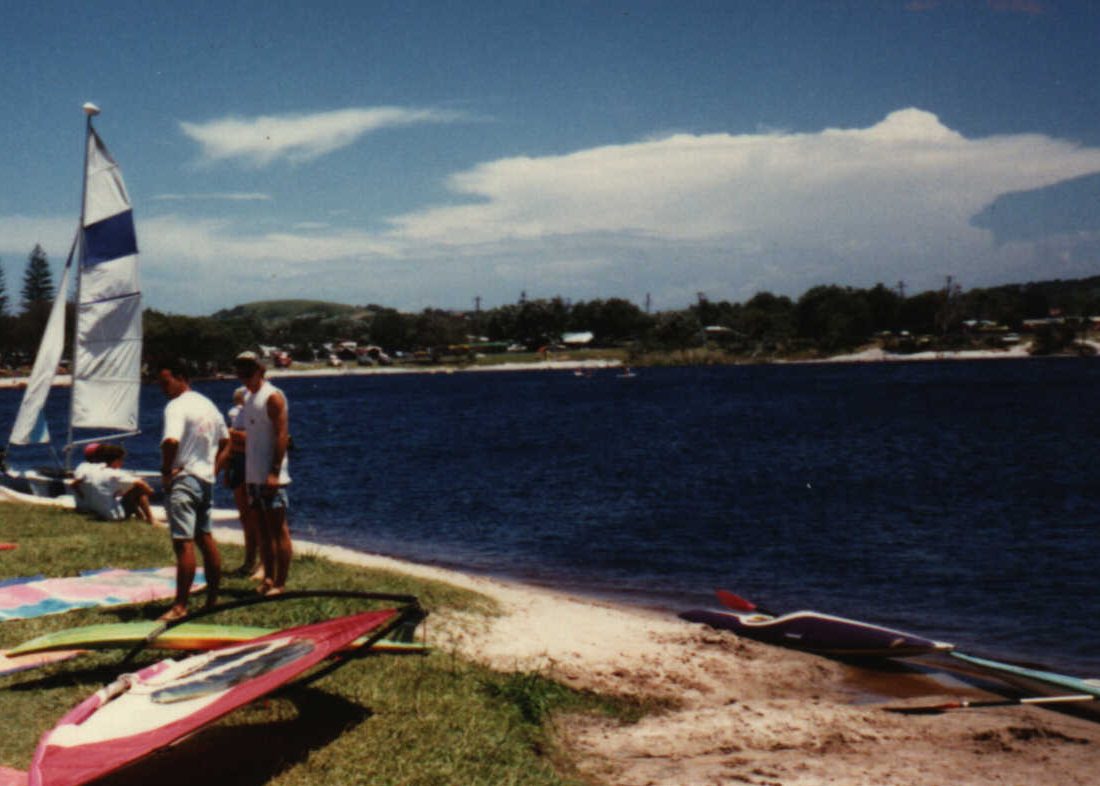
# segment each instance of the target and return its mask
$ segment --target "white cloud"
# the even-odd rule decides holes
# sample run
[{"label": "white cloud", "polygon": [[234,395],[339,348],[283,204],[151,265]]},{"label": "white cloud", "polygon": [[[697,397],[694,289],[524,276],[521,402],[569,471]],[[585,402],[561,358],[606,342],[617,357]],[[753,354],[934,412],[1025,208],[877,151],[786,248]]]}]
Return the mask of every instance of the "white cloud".
[{"label": "white cloud", "polygon": [[826,246],[840,253],[883,243],[923,244],[929,231],[968,231],[968,219],[1001,193],[1036,188],[1100,169],[1100,151],[1037,135],[969,140],[942,125],[933,114],[914,109],[897,111],[871,128],[801,133],[677,135],[663,139],[584,150],[563,156],[510,158],[489,162],[450,177],[449,186],[459,196],[478,200],[474,203],[430,208],[393,219],[393,235],[411,241],[458,245],[592,233],[634,234],[684,242],[730,240],[751,248],[778,245]]},{"label": "white cloud", "polygon": [[199,193],[179,194],[169,193],[152,196],[152,201],[200,201],[204,202],[217,201],[272,201],[271,195],[257,192],[229,192],[221,193],[210,192],[206,193]]},{"label": "white cloud", "polygon": [[[743,300],[762,290],[795,296],[822,282],[861,286],[906,280],[910,293],[941,284],[948,273],[967,286],[1095,274],[1100,254],[1100,213],[1094,231],[1000,244],[970,220],[1002,194],[1032,190],[1100,171],[1100,150],[1038,134],[967,138],[924,110],[903,109],[866,128],[833,128],[810,133],[684,134],[543,157],[515,157],[489,161],[446,179],[454,201],[395,216],[380,233],[347,226],[347,218],[332,211],[333,224],[285,222],[278,232],[262,232],[226,217],[204,221],[172,215],[138,220],[150,305],[196,314],[264,297],[323,297],[354,303],[378,302],[403,308],[468,306],[476,294],[488,305],[515,301],[524,289],[530,297],[561,295],[574,299],[653,296],[655,308],[682,308],[701,290],[713,298]],[[36,241],[20,219],[0,220],[0,239],[18,228],[23,259]],[[72,221],[64,221],[60,237],[72,236]]]},{"label": "white cloud", "polygon": [[204,160],[212,161],[236,159],[257,166],[265,166],[281,159],[298,162],[311,160],[352,144],[366,134],[387,128],[412,125],[453,122],[461,117],[458,113],[434,109],[414,109],[398,107],[376,107],[372,108],[354,108],[309,114],[296,114],[247,118],[224,118],[203,123],[181,122],[180,126],[184,133],[202,146]]}]

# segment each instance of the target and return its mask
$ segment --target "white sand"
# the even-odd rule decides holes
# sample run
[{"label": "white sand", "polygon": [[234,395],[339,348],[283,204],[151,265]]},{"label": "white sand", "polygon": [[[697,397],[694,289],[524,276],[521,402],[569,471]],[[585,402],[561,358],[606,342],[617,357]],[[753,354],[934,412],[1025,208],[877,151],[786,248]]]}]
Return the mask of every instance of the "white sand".
[{"label": "white sand", "polygon": [[[296,550],[349,564],[394,571],[465,587],[495,599],[504,613],[489,620],[441,614],[429,618],[430,642],[501,670],[541,670],[577,688],[670,701],[674,705],[631,726],[592,717],[563,719],[558,734],[584,774],[595,782],[625,786],[685,786],[689,784],[835,784],[840,786],[1049,785],[1097,783],[1096,767],[1100,762],[1100,725],[1036,707],[1009,707],[965,710],[938,716],[905,716],[883,712],[880,702],[922,704],[976,694],[975,689],[920,677],[875,674],[826,659],[756,643],[650,611],[566,595],[519,584],[298,540]],[[238,530],[224,527],[216,532],[220,540],[241,542]]]}]

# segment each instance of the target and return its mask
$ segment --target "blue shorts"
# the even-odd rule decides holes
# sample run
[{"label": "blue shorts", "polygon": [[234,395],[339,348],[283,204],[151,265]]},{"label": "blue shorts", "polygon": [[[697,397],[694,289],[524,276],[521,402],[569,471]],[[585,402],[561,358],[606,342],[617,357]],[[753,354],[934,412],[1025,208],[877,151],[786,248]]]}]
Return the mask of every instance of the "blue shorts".
[{"label": "blue shorts", "polygon": [[166,511],[173,540],[194,540],[199,534],[208,534],[212,533],[210,513],[212,502],[212,485],[191,475],[180,474],[172,481],[169,495],[166,501]]},{"label": "blue shorts", "polygon": [[285,486],[269,487],[263,484],[253,484],[249,483],[246,487],[251,507],[257,511],[289,510],[289,500]]}]

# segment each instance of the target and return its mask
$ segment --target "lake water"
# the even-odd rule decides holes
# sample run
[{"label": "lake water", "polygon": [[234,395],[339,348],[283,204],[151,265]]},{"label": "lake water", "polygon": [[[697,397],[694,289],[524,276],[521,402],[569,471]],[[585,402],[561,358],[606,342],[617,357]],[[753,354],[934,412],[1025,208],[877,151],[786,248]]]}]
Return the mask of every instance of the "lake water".
[{"label": "lake water", "polygon": [[[775,609],[813,608],[909,629],[977,651],[1035,661],[1084,675],[1100,675],[1100,593],[1100,464],[1100,361],[1068,359],[855,365],[784,365],[642,370],[630,380],[609,369],[578,378],[570,370],[277,379],[289,397],[294,448],[291,526],[300,537],[672,610],[712,604],[712,588],[724,587]],[[143,436],[131,443],[131,466],[156,466],[163,396],[151,385],[143,392]],[[228,407],[234,382],[199,382],[196,388]],[[0,425],[9,428],[20,393],[0,390]],[[66,391],[55,391],[51,411],[64,412]]]}]

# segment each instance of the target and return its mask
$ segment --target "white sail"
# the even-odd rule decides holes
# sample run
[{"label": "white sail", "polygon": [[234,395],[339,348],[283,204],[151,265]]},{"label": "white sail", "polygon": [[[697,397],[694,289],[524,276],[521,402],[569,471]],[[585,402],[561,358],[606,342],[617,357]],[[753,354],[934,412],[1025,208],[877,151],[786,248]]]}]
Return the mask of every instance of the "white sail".
[{"label": "white sail", "polygon": [[23,445],[49,443],[50,436],[43,409],[63,353],[64,343],[65,308],[72,267],[71,256],[63,274],[47,323],[9,440],[10,444]]},{"label": "white sail", "polygon": [[119,168],[94,130],[89,125],[86,176],[74,351],[71,427],[109,429],[131,432],[137,430],[142,344],[141,304],[137,245],[130,202]]}]

